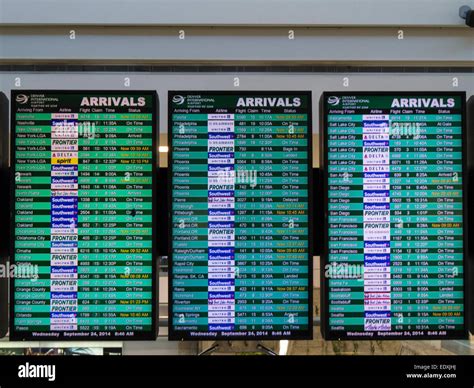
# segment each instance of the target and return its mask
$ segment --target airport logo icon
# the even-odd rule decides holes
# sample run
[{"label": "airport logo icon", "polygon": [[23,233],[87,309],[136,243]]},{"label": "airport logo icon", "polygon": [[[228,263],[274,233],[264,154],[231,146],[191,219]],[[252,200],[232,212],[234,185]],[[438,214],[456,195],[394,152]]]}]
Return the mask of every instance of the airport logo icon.
[{"label": "airport logo icon", "polygon": [[180,95],[176,95],[174,96],[173,97],[172,102],[178,105],[182,105],[185,101],[185,97],[184,97]]},{"label": "airport logo icon", "polygon": [[330,96],[327,100],[328,104],[331,104],[329,105],[334,106],[339,105],[340,101],[340,98],[336,96]]},{"label": "airport logo icon", "polygon": [[20,104],[26,104],[28,102],[29,98],[27,95],[23,94],[20,94],[16,96],[16,102]]}]

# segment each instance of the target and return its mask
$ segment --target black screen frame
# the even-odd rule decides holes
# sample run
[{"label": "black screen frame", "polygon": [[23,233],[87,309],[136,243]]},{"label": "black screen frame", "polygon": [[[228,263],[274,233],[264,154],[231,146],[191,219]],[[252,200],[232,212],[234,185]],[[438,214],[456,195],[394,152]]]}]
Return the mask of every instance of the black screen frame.
[{"label": "black screen frame", "polygon": [[[321,306],[321,332],[324,340],[378,340],[431,340],[468,339],[468,326],[470,310],[470,300],[468,292],[468,279],[467,275],[468,263],[468,239],[467,235],[468,227],[468,194],[469,180],[467,166],[467,126],[466,103],[466,92],[441,91],[356,91],[352,92],[346,91],[327,91],[322,93],[320,100],[320,168],[322,172],[323,205],[324,239],[321,255],[321,270],[320,274],[321,290],[320,302]],[[448,332],[446,336],[431,336],[427,335],[411,336],[382,337],[375,335],[371,337],[354,335],[349,337],[337,335],[335,331],[329,331],[329,288],[324,269],[329,262],[328,257],[328,250],[329,242],[328,233],[329,229],[328,214],[328,148],[326,144],[328,139],[327,130],[327,122],[328,106],[326,102],[328,96],[353,96],[357,97],[364,96],[398,96],[409,97],[432,96],[452,96],[461,98],[462,132],[462,174],[463,182],[462,186],[463,196],[463,282],[464,308],[463,313],[464,321],[462,334]]]},{"label": "black screen frame", "polygon": [[[10,229],[11,233],[10,246],[10,257],[11,263],[15,263],[14,257],[15,233],[15,217],[14,213],[15,205],[15,162],[16,154],[15,150],[16,126],[16,95],[21,94],[35,93],[73,95],[104,94],[120,94],[132,96],[149,95],[152,99],[152,167],[152,175],[153,179],[152,188],[152,205],[153,209],[152,218],[152,330],[147,332],[136,332],[133,337],[120,336],[76,337],[64,337],[64,331],[58,332],[60,336],[33,336],[31,331],[19,332],[15,330],[14,320],[15,316],[14,279],[10,280],[10,312],[9,335],[10,341],[49,341],[53,340],[66,341],[132,341],[155,340],[158,335],[159,325],[158,312],[158,268],[157,263],[158,259],[157,252],[157,223],[156,210],[158,205],[157,190],[157,173],[159,165],[158,149],[159,123],[159,101],[157,92],[153,90],[133,90],[73,89],[62,90],[58,89],[18,89],[11,90],[10,141]],[[80,333],[84,331],[74,331]]]},{"label": "black screen frame", "polygon": [[[234,91],[218,90],[170,90],[168,93],[168,184],[169,234],[168,261],[168,341],[201,341],[205,340],[212,341],[226,340],[237,341],[254,341],[277,340],[309,340],[313,339],[313,294],[314,290],[313,281],[313,258],[314,245],[313,238],[314,210],[313,197],[314,199],[313,186],[313,159],[312,155],[313,149],[312,96],[312,91],[297,91],[291,90],[287,91],[257,90]],[[308,143],[308,284],[308,330],[301,331],[301,335],[295,336],[259,336],[255,338],[248,337],[242,338],[237,337],[211,336],[204,334],[210,332],[202,332],[204,335],[191,336],[189,331],[180,331],[174,329],[173,320],[173,250],[172,246],[173,242],[172,203],[172,184],[173,170],[172,147],[173,109],[171,101],[174,95],[178,95],[198,94],[205,96],[210,95],[222,96],[229,95],[235,95],[245,97],[249,97],[257,95],[271,95],[276,96],[301,95],[307,96],[307,121]]]},{"label": "black screen frame", "polygon": [[[0,243],[0,265],[7,266],[9,261],[9,250],[11,234],[8,221],[10,212],[9,203],[10,205],[9,174],[9,143],[8,139],[9,135],[9,101],[6,95],[0,91],[0,185],[1,189],[0,197],[3,205],[0,208]],[[0,277],[0,338],[5,337],[8,331],[9,313],[8,288],[8,271],[4,271],[5,276]]]}]

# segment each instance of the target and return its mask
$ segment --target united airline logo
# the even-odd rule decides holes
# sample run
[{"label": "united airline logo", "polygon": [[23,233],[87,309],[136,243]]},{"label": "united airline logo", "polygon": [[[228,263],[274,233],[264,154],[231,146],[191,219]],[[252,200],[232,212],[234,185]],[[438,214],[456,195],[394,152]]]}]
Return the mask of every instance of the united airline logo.
[{"label": "united airline logo", "polygon": [[174,97],[173,95],[172,102],[178,105],[182,105],[185,101],[185,97],[180,95],[175,95]]},{"label": "united airline logo", "polygon": [[20,94],[16,96],[16,102],[20,104],[26,104],[28,102],[29,98],[27,95],[23,94]]},{"label": "united airline logo", "polygon": [[339,105],[340,101],[340,98],[336,96],[330,96],[327,100],[328,104],[331,104],[329,105],[334,106]]}]

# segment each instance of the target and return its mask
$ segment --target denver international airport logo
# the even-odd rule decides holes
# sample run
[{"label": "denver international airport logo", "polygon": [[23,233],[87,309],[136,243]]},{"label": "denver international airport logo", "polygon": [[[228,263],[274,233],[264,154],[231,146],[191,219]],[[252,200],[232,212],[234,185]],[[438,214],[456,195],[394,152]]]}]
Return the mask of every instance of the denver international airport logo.
[{"label": "denver international airport logo", "polygon": [[172,102],[178,105],[182,105],[185,101],[185,97],[180,95],[177,95],[173,96]]},{"label": "denver international airport logo", "polygon": [[329,105],[334,106],[339,105],[340,101],[340,98],[336,96],[329,96],[327,100],[328,104],[331,104]]},{"label": "denver international airport logo", "polygon": [[16,96],[16,102],[20,104],[26,104],[28,102],[29,98],[30,97],[24,94],[20,94]]}]

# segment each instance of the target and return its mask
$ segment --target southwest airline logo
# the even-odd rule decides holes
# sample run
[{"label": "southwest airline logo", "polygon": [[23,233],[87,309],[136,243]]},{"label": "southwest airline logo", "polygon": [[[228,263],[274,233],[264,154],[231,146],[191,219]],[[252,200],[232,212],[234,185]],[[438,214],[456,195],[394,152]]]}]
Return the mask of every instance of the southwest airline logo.
[{"label": "southwest airline logo", "polygon": [[185,97],[180,95],[175,95],[174,97],[173,95],[172,102],[178,105],[182,105],[185,101]]},{"label": "southwest airline logo", "polygon": [[16,96],[16,102],[20,104],[26,104],[28,102],[29,98],[27,95],[23,94],[20,94]]},{"label": "southwest airline logo", "polygon": [[331,106],[335,106],[339,104],[340,102],[340,98],[336,96],[330,96],[327,100],[328,104],[333,105]]}]

